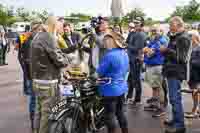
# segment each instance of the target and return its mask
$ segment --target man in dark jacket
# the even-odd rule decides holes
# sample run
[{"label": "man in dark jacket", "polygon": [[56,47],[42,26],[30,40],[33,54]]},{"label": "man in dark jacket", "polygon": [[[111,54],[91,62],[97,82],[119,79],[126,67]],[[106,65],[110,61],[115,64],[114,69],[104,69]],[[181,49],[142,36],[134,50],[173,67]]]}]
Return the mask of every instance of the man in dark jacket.
[{"label": "man in dark jacket", "polygon": [[173,17],[170,22],[170,34],[171,32],[170,41],[168,47],[168,48],[160,47],[161,52],[165,55],[165,62],[163,68],[163,73],[164,75],[167,79],[169,91],[169,95],[170,103],[172,106],[172,113],[173,118],[172,121],[165,121],[164,125],[165,124],[170,128],[167,128],[166,132],[171,133],[184,133],[186,129],[185,130],[184,118],[184,114],[183,110],[181,93],[180,93],[182,81],[187,79],[187,67],[190,59],[190,55],[192,50],[191,39],[188,34],[184,31],[184,23],[181,17]]},{"label": "man in dark jacket", "polygon": [[63,54],[60,49],[57,48],[58,44],[57,45],[56,35],[55,31],[57,31],[56,27],[57,21],[56,17],[50,16],[47,22],[48,24],[48,32],[43,32],[36,34],[32,42],[31,47],[31,77],[33,80],[33,88],[34,92],[36,95],[36,109],[35,114],[34,133],[49,133],[48,128],[48,119],[51,112],[50,111],[50,107],[59,97],[58,82],[60,78],[61,74],[61,70],[62,68],[67,66],[68,65],[68,61]]},{"label": "man in dark jacket", "polygon": [[135,27],[135,31],[130,32],[127,39],[128,47],[128,53],[130,61],[130,66],[129,83],[129,90],[127,98],[130,99],[132,98],[133,94],[133,88],[135,88],[135,98],[133,102],[131,102],[133,105],[134,106],[140,105],[141,101],[142,89],[141,81],[140,79],[142,67],[143,61],[143,53],[142,49],[145,47],[147,37],[145,33],[142,30],[143,26],[143,20],[142,18],[138,18],[134,21]]}]

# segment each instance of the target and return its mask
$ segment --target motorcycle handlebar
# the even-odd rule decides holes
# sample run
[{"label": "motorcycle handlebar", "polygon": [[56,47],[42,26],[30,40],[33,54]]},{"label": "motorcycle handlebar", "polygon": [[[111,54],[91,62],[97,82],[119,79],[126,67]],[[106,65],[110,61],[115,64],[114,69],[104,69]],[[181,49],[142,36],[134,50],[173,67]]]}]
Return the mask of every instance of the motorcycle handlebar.
[{"label": "motorcycle handlebar", "polygon": [[84,78],[80,77],[77,78],[75,77],[71,78],[66,79],[72,82],[78,83],[82,81],[91,81],[95,83],[96,84],[102,84],[106,85],[107,84],[111,84],[112,80],[112,78],[96,78],[98,79],[91,77],[86,77],[88,78],[82,77]]}]

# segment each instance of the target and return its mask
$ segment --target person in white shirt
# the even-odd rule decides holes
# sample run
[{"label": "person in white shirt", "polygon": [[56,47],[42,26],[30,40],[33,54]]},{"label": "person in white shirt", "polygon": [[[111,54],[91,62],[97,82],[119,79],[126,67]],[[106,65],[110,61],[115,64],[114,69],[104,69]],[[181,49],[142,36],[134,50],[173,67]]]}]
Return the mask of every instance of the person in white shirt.
[{"label": "person in white shirt", "polygon": [[1,51],[1,59],[0,64],[3,65],[8,65],[6,62],[6,55],[9,47],[8,46],[8,42],[5,36],[5,31],[1,31],[0,35],[0,39]]}]

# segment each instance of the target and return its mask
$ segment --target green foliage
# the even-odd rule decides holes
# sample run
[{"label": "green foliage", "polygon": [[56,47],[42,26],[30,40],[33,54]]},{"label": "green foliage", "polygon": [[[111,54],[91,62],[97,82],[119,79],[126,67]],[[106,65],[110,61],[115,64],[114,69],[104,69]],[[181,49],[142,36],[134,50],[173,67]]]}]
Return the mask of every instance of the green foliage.
[{"label": "green foliage", "polygon": [[152,25],[156,23],[157,23],[157,22],[153,20],[153,19],[149,17],[150,18],[146,18],[146,14],[144,12],[141,8],[134,8],[131,12],[127,13],[122,19],[123,25],[126,26],[127,26],[129,22],[130,22],[136,18],[139,17],[143,17],[145,20],[145,25]]},{"label": "green foliage", "polygon": [[126,13],[128,14],[124,17],[128,20],[132,20],[131,21],[138,17],[143,17],[143,19],[146,15],[141,8],[134,8],[130,13]]},{"label": "green foliage", "polygon": [[15,16],[14,18],[13,14],[11,14],[12,11],[7,8],[6,8],[2,5],[0,5],[0,25],[7,26],[8,26],[15,22]]},{"label": "green foliage", "polygon": [[49,15],[48,11],[47,10],[43,10],[40,12],[36,12],[37,16],[37,18],[42,20],[42,22],[45,22],[47,19]]},{"label": "green foliage", "polygon": [[70,17],[74,18],[72,17],[77,18],[79,18],[79,21],[84,21],[82,22],[89,21],[91,18],[91,16],[81,13],[71,13]]},{"label": "green foliage", "polygon": [[29,11],[22,7],[23,8],[18,8],[16,11],[16,16],[20,18],[21,18],[22,21],[30,21],[31,20],[31,16],[29,15],[31,15]]},{"label": "green foliage", "polygon": [[[181,6],[177,6],[175,11],[172,13],[170,17],[177,16],[181,16],[184,20],[185,21],[189,22],[196,21],[200,21],[200,3],[195,0],[191,0],[188,5]],[[169,20],[169,19],[170,18],[166,19]]]}]

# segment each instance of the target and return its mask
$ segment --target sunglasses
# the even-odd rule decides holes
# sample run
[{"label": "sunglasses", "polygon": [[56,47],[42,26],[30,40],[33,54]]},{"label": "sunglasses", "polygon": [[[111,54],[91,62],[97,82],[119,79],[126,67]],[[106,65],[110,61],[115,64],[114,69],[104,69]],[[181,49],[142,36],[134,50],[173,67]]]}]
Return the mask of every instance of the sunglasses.
[{"label": "sunglasses", "polygon": [[135,27],[128,26],[130,27],[128,28],[134,29]]},{"label": "sunglasses", "polygon": [[152,33],[157,33],[157,30],[151,30]]}]

